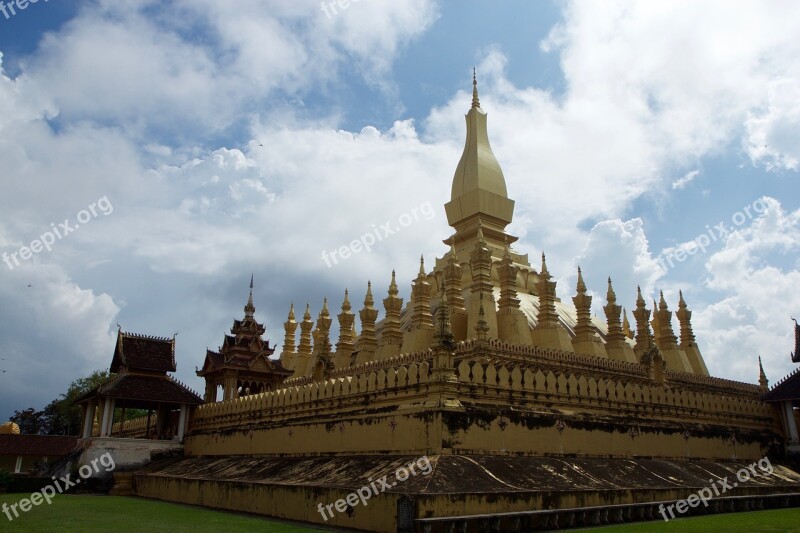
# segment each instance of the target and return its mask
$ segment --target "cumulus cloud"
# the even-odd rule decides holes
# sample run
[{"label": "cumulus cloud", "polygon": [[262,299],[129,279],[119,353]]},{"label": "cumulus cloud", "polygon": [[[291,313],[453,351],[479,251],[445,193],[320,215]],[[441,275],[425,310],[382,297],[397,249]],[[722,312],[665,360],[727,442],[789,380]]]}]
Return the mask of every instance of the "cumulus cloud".
[{"label": "cumulus cloud", "polygon": [[800,209],[787,213],[776,199],[763,198],[769,208],[748,226],[730,234],[722,250],[711,255],[706,263],[708,274],[707,287],[726,296],[696,313],[695,325],[698,335],[704,342],[701,346],[710,365],[739,379],[753,381],[757,375],[757,356],[763,356],[765,368],[774,380],[788,373],[791,367],[788,355],[794,346],[793,325],[789,318],[800,306],[800,296],[796,289],[800,280],[800,274],[793,260],[800,248]]},{"label": "cumulus cloud", "polygon": [[664,270],[652,256],[641,219],[636,218],[626,221],[617,219],[604,221],[595,225],[589,233],[584,250],[574,261],[582,267],[584,281],[600,296],[593,301],[594,310],[600,316],[604,317],[601,307],[606,304],[607,278],[611,276],[618,303],[630,311],[634,308],[637,286],[641,288],[645,298],[654,293],[656,281],[664,274]]},{"label": "cumulus cloud", "polygon": [[744,144],[749,156],[754,163],[762,163],[770,170],[799,170],[800,152],[800,102],[800,76],[793,78],[781,78],[767,85],[768,102],[763,109],[753,110],[745,121],[747,134]]},{"label": "cumulus cloud", "polygon": [[427,29],[437,16],[435,5],[423,0],[390,3],[364,2],[329,20],[315,0],[290,2],[245,0],[232,6],[212,0],[168,3],[130,3],[103,1],[86,7],[60,31],[43,37],[38,54],[30,59],[21,80],[26,88],[51,95],[63,121],[91,120],[103,124],[117,124],[146,141],[156,138],[187,143],[204,141],[228,128],[245,123],[253,109],[264,106],[281,107],[282,95],[301,95],[313,87],[338,82],[338,74],[347,64],[372,85],[390,88],[389,67],[401,47]]},{"label": "cumulus cloud", "polygon": [[20,401],[33,402],[40,407],[54,398],[71,380],[107,366],[109,362],[109,348],[114,342],[113,322],[120,309],[108,294],[80,287],[61,267],[50,264],[24,264],[11,271],[3,265],[2,283],[0,283],[0,316],[4,333],[0,339],[0,353],[3,357],[4,380],[0,392],[0,403],[6,408],[24,408]]}]

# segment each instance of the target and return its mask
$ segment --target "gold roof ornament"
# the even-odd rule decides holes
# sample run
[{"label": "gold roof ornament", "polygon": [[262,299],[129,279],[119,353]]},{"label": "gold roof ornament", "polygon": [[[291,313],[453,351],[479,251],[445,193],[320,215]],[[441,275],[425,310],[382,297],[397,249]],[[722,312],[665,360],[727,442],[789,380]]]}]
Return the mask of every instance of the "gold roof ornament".
[{"label": "gold roof ornament", "polygon": [[18,435],[20,434],[20,430],[19,426],[15,423],[11,422],[6,422],[8,423],[0,424],[0,434],[6,435],[11,434]]}]

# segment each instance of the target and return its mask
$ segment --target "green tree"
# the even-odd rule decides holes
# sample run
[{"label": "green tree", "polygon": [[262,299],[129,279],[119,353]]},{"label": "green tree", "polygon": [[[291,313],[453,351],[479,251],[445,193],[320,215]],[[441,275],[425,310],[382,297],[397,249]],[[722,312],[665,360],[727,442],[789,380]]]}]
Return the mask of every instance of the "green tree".
[{"label": "green tree", "polygon": [[19,426],[21,434],[47,434],[43,427],[44,412],[35,410],[34,408],[29,408],[22,411],[17,411],[10,417],[10,421],[15,423]]},{"label": "green tree", "polygon": [[67,435],[78,435],[80,431],[81,417],[81,408],[76,402],[83,395],[97,387],[109,379],[109,373],[105,370],[97,370],[87,377],[77,379],[70,384],[66,393],[61,394],[59,398],[55,399],[41,411],[30,408],[21,412],[17,410],[11,420],[19,425],[21,433],[32,434]]}]

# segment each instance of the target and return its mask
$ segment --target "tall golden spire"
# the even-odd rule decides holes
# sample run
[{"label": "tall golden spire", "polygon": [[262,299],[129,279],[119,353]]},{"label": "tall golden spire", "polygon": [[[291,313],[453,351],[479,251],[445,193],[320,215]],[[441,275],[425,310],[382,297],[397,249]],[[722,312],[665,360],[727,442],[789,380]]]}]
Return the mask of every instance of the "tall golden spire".
[{"label": "tall golden spire", "polygon": [[355,350],[357,352],[355,364],[359,364],[364,363],[373,359],[378,345],[375,324],[379,311],[374,308],[374,299],[371,287],[371,281],[368,281],[368,286],[364,301],[364,307],[359,311],[359,315],[361,322],[361,334],[356,341]]},{"label": "tall golden spire", "polygon": [[[483,232],[490,245],[500,254],[502,253],[506,226],[512,221],[514,202],[508,198],[506,184],[502,169],[492,151],[488,137],[486,112],[481,108],[478,94],[476,74],[473,70],[473,93],[471,106],[465,117],[467,129],[466,139],[462,155],[455,172],[452,185],[451,200],[445,206],[448,222],[456,231],[456,235],[445,241],[447,244],[458,243],[460,252],[462,243],[469,248],[476,235],[478,220],[483,222]],[[509,242],[514,242],[518,238],[509,236]]]},{"label": "tall golden spire", "polygon": [[430,310],[431,306],[431,297],[430,284],[427,280],[427,275],[424,268],[424,259],[421,255],[420,260],[420,269],[417,278],[414,280],[412,290],[412,329],[426,329],[433,330],[433,317]]},{"label": "tall golden spire", "polygon": [[576,310],[577,320],[574,330],[575,336],[572,340],[573,347],[576,353],[580,353],[600,357],[607,358],[608,356],[606,349],[597,333],[597,329],[592,321],[591,314],[591,310],[592,296],[587,293],[587,288],[583,278],[581,267],[578,267],[578,272],[576,288],[576,295],[572,299]]},{"label": "tall golden spire", "polygon": [[653,343],[653,338],[650,329],[650,316],[651,312],[646,308],[646,304],[641,292],[640,286],[637,286],[637,292],[636,307],[633,313],[636,323],[635,347],[634,347],[637,358],[640,359]]},{"label": "tall golden spire", "polygon": [[[313,321],[311,320],[310,305],[307,303],[303,319],[300,325],[301,330],[300,341],[297,350],[298,354],[306,356],[310,355],[312,350],[312,343],[311,341],[312,337]],[[305,373],[305,368],[299,370]]]},{"label": "tall golden spire", "polygon": [[[627,344],[626,339],[627,335],[630,331],[630,327],[624,314],[624,310],[617,303],[616,295],[612,285],[611,277],[609,277],[607,293],[606,297],[607,303],[603,308],[607,321],[608,332],[606,346],[606,351],[611,359],[636,363],[637,360],[632,348]],[[624,318],[624,322],[620,324],[620,314],[622,311]]]},{"label": "tall golden spire", "polygon": [[707,367],[695,339],[691,323],[692,312],[688,308],[683,296],[682,291],[679,291],[679,310],[675,313],[679,321],[680,333],[680,348],[684,351],[693,370],[696,374],[709,376]]},{"label": "tall golden spire", "polygon": [[283,323],[285,332],[284,341],[280,358],[281,364],[288,370],[294,370],[295,365],[297,360],[296,355],[296,348],[295,341],[298,324],[295,319],[294,307],[292,302],[289,312],[287,321]]},{"label": "tall golden spire", "polygon": [[383,300],[385,311],[385,316],[382,329],[377,357],[380,361],[399,354],[403,339],[403,334],[400,321],[403,299],[398,297],[399,292],[396,281],[396,272],[393,270],[387,297]]},{"label": "tall golden spire", "polygon": [[355,319],[355,314],[351,312],[352,307],[349,298],[349,291],[345,288],[344,299],[341,307],[341,311],[337,316],[339,324],[339,339],[336,345],[337,358],[336,361],[336,367],[345,366],[349,366],[355,340],[352,335],[352,331]]},{"label": "tall golden spire", "polygon": [[622,324],[623,332],[627,338],[632,339],[634,338],[634,334],[631,330],[627,315],[626,309],[623,306],[622,311],[623,322]]},{"label": "tall golden spire", "polygon": [[556,297],[556,284],[549,272],[546,263],[546,258],[543,251],[541,269],[539,275],[539,280],[536,286],[537,293],[539,300],[539,307],[537,315],[537,323],[531,332],[533,344],[545,348],[550,348],[573,351],[572,343],[567,331],[560,323],[555,305]]}]

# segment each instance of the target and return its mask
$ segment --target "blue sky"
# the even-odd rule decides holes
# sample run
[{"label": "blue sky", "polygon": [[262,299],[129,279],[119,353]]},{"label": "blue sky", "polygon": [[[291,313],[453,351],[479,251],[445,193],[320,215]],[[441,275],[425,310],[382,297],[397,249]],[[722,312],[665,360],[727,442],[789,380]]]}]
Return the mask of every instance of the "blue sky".
[{"label": "blue sky", "polygon": [[[755,382],[759,354],[772,381],[790,372],[791,314],[800,314],[797,179],[800,166],[800,10],[791,2],[702,3],[360,0],[328,17],[317,1],[172,2],[48,1],[0,19],[0,138],[1,182],[0,253],[13,254],[51,228],[86,211],[85,224],[12,269],[0,262],[0,373],[0,417],[30,406],[41,408],[75,379],[109,365],[118,322],[127,331],[177,337],[178,377],[199,391],[203,385],[193,372],[243,310],[251,271],[255,274],[257,314],[274,344],[281,344],[288,304],[309,302],[315,318],[326,295],[337,312],[345,287],[359,309],[368,278],[382,299],[393,267],[406,298],[421,253],[430,261],[446,252],[441,240],[450,234],[443,211],[464,137],[463,115],[469,107],[472,67],[477,66],[482,106],[488,112],[490,137],[517,208],[510,230],[521,237],[516,248],[535,259],[544,249],[561,298],[572,296],[578,264],[595,298],[594,311],[602,316],[606,277],[612,276],[619,301],[631,309],[638,284],[651,299],[662,290],[674,311],[680,289],[691,307],[699,345],[713,376]],[[435,214],[420,218],[366,251],[329,268],[320,255],[425,205]],[[722,222],[729,232],[698,252],[691,243]],[[662,261],[680,249],[696,252],[681,261]]]}]

